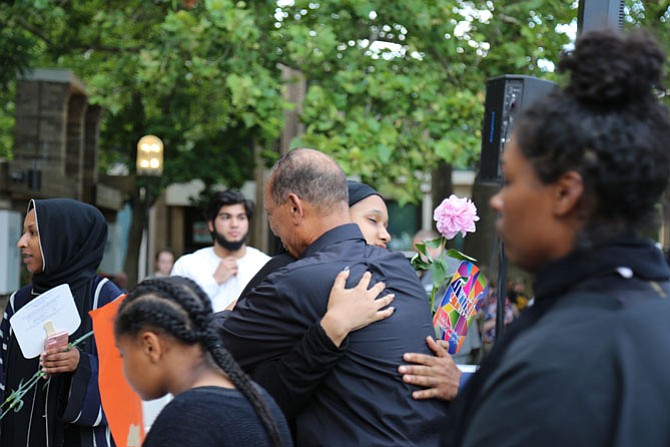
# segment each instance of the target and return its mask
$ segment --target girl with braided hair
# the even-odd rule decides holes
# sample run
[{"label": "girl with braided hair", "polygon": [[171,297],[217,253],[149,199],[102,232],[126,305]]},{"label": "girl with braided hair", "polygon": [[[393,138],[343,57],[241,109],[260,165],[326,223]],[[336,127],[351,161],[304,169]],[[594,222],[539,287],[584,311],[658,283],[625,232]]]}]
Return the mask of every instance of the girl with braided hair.
[{"label": "girl with braided hair", "polygon": [[146,279],[131,291],[120,306],[114,325],[116,343],[124,360],[124,371],[130,384],[144,400],[156,399],[169,393],[175,396],[156,418],[144,442],[143,447],[162,447],[196,445],[200,447],[249,446],[279,446],[290,447],[292,443],[286,422],[279,408],[267,392],[249,379],[224,347],[212,324],[213,314],[210,300],[198,285],[190,279],[176,276],[167,278]]}]

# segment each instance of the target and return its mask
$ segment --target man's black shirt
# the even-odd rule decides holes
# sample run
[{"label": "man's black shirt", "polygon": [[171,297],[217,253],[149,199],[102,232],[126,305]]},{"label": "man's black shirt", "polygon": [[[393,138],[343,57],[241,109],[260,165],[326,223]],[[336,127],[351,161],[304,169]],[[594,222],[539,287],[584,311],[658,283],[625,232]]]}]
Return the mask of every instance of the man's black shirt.
[{"label": "man's black shirt", "polygon": [[[417,388],[403,382],[397,369],[405,352],[417,352],[432,355],[425,342],[426,336],[434,334],[428,301],[416,274],[402,254],[367,245],[357,225],[348,223],[328,231],[308,247],[301,258],[277,270],[251,291],[221,323],[221,334],[226,346],[244,369],[252,373],[253,378],[268,390],[290,418],[295,417],[297,425],[297,445],[368,446],[428,446],[437,444],[438,425],[444,418],[447,404],[434,400],[415,401],[410,394]],[[351,272],[347,287],[353,287],[366,270],[372,273],[372,284],[382,280],[386,285],[386,293],[395,293],[394,313],[391,317],[351,333],[339,348],[333,345],[319,324],[326,311],[330,290],[337,274],[348,266]]]}]

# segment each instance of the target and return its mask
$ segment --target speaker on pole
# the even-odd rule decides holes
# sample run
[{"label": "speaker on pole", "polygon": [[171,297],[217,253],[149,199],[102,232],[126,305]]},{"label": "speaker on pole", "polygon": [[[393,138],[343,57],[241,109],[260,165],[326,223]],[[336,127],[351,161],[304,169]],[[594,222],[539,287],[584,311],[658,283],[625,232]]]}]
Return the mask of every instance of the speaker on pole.
[{"label": "speaker on pole", "polygon": [[609,28],[621,30],[623,27],[624,5],[624,0],[580,0],[578,10],[578,35],[591,30],[596,29]]},{"label": "speaker on pole", "polygon": [[500,159],[510,131],[514,124],[514,120],[520,110],[526,108],[539,99],[544,97],[556,87],[556,83],[529,76],[507,74],[487,80],[486,89],[485,109],[482,128],[482,139],[479,174],[478,179],[484,182],[494,181],[499,182],[502,178]]},{"label": "speaker on pole", "polygon": [[547,95],[557,87],[555,83],[537,78],[523,75],[504,75],[487,80],[485,106],[482,128],[482,137],[479,172],[473,189],[473,198],[479,211],[480,220],[477,225],[487,231],[477,232],[466,240],[471,246],[466,246],[466,251],[482,261],[487,268],[489,278],[496,288],[497,294],[496,327],[497,340],[504,330],[504,323],[507,288],[507,263],[502,242],[495,235],[495,214],[488,205],[491,196],[497,192],[502,181],[502,173],[500,163],[504,148],[519,112]]}]

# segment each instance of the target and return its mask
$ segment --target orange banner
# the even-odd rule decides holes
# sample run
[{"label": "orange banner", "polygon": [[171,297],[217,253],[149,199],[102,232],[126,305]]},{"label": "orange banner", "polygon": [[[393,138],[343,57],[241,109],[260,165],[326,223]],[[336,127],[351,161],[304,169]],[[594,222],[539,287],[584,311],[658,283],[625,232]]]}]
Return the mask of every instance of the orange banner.
[{"label": "orange banner", "polygon": [[123,361],[115,345],[114,338],[113,323],[119,306],[125,297],[124,295],[100,308],[89,312],[93,321],[94,335],[98,351],[99,365],[98,379],[102,405],[115,443],[119,447],[140,447],[145,435],[143,421],[142,401],[127,382],[123,370]]}]

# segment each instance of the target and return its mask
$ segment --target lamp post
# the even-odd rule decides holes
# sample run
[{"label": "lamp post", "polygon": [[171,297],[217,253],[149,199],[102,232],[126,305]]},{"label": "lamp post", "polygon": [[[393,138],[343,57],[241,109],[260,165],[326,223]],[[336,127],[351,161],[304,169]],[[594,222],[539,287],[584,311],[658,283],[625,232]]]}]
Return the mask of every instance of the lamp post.
[{"label": "lamp post", "polygon": [[146,259],[146,271],[145,276],[149,275],[151,270],[151,263],[149,238],[150,234],[149,225],[151,198],[151,177],[161,177],[163,170],[163,143],[160,138],[153,135],[145,135],[137,142],[137,150],[136,171],[138,176],[143,176],[147,177],[145,196],[145,220],[144,224],[146,237],[145,255]]}]

